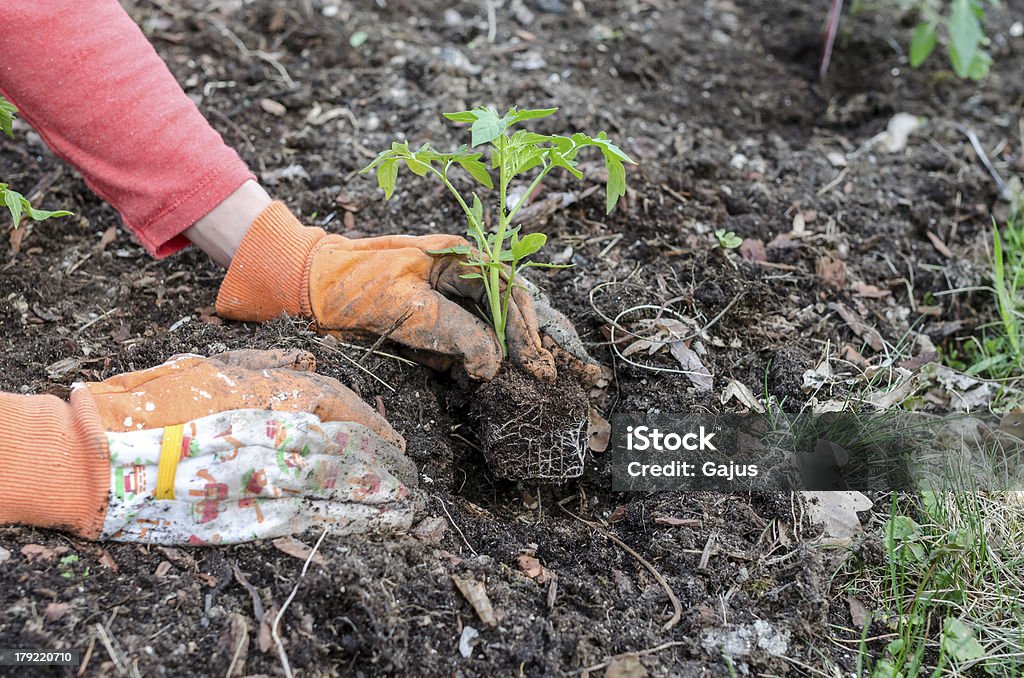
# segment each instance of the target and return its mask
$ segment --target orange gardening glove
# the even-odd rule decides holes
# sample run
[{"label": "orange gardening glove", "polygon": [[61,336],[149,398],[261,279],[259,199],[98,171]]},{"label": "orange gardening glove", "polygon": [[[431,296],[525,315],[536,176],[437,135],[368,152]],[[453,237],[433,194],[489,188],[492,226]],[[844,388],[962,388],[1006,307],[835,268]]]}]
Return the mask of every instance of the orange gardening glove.
[{"label": "orange gardening glove", "polygon": [[6,429],[0,437],[0,524],[17,523],[65,530],[90,539],[97,539],[103,530],[111,488],[112,470],[108,435],[177,426],[217,413],[264,410],[307,415],[323,422],[350,422],[383,447],[404,450],[405,440],[375,411],[336,380],[313,373],[315,362],[310,353],[294,351],[236,351],[209,358],[182,355],[154,368],[115,376],[102,382],[74,385],[69,404],[49,395],[31,396],[0,394],[0,418]]},{"label": "orange gardening glove", "polygon": [[[457,256],[433,256],[427,252],[467,244],[463,238],[449,235],[399,236],[353,239],[327,234],[323,229],[302,226],[282,202],[274,202],[253,222],[239,247],[218,294],[216,310],[224,318],[246,321],[265,321],[284,313],[313,319],[321,332],[344,337],[386,337],[410,350],[411,355],[435,369],[443,369],[460,362],[472,378],[489,379],[496,375],[503,359],[493,329],[453,300],[484,301],[483,282],[459,277],[468,271]],[[508,324],[509,358],[540,380],[553,381],[556,375],[553,356],[542,346],[531,296],[517,287],[513,291]]]}]

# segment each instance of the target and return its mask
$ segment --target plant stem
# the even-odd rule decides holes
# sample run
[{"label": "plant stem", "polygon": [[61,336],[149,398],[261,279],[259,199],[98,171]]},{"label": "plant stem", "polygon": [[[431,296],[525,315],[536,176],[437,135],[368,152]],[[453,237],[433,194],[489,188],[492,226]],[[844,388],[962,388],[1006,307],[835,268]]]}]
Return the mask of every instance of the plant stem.
[{"label": "plant stem", "polygon": [[507,342],[505,335],[507,316],[503,311],[500,293],[501,252],[509,217],[506,212],[507,176],[507,166],[505,154],[506,144],[506,137],[503,133],[498,139],[497,149],[500,159],[499,194],[500,194],[498,211],[499,219],[498,227],[493,247],[489,253],[490,262],[488,273],[490,283],[487,292],[496,334],[500,345],[503,358],[508,356]]}]

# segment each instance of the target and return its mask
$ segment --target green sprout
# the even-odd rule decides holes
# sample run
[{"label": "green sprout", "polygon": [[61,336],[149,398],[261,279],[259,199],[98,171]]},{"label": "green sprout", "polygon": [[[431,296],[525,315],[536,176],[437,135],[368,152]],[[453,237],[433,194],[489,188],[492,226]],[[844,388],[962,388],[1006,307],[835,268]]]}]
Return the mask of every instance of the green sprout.
[{"label": "green sprout", "polygon": [[[417,176],[435,175],[452,194],[465,214],[468,224],[467,233],[477,247],[460,246],[429,252],[434,255],[458,255],[464,257],[462,264],[473,269],[460,277],[481,280],[487,297],[491,319],[503,353],[507,357],[506,331],[509,305],[516,274],[528,267],[566,268],[559,265],[539,263],[528,259],[545,245],[548,237],[542,233],[529,233],[520,238],[521,225],[515,225],[515,218],[551,170],[559,168],[582,180],[584,172],[575,159],[580,150],[589,146],[601,150],[607,172],[606,208],[609,213],[626,192],[625,163],[636,164],[601,131],[595,138],[578,132],[568,136],[539,134],[521,129],[513,132],[511,128],[518,123],[551,116],[558,108],[523,110],[511,107],[503,117],[490,107],[478,107],[471,110],[443,114],[449,121],[470,124],[471,142],[450,153],[441,153],[425,143],[413,152],[407,143],[392,142],[391,148],[380,153],[362,172],[376,171],[378,184],[389,200],[393,195],[398,171],[402,163]],[[497,215],[496,230],[489,233],[485,223],[485,206],[476,192],[469,202],[452,183],[450,171],[456,164],[477,183],[489,189],[495,188],[490,170],[498,170],[498,206],[487,210]],[[510,201],[509,188],[515,178],[531,172],[535,175],[525,191]],[[490,147],[490,168],[484,163],[482,151],[472,150],[481,146]]]},{"label": "green sprout", "polygon": [[[59,216],[72,216],[71,212],[64,210],[51,211],[33,208],[27,198],[20,193],[9,188],[8,184],[0,182],[0,204],[8,209],[15,229],[19,227],[21,220],[25,215],[36,221],[40,221]],[[13,138],[13,118],[19,109],[0,95],[0,130],[9,137]]]},{"label": "green sprout", "polygon": [[717,229],[714,234],[716,238],[718,245],[724,249],[734,249],[739,248],[743,241],[732,231],[726,231],[726,229]]}]

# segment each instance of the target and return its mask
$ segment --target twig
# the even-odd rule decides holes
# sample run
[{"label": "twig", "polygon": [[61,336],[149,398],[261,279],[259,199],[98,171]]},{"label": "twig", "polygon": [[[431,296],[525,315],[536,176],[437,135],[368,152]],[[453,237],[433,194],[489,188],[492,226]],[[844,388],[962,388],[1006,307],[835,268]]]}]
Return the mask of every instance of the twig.
[{"label": "twig", "polygon": [[332,527],[327,525],[307,557],[300,574],[299,578],[288,597],[285,601],[275,617],[271,626],[271,635],[277,647],[283,670],[287,678],[293,678],[293,674],[289,663],[288,658],[278,631],[279,624],[283,615],[295,596],[313,558],[316,554],[322,542]]},{"label": "twig", "polygon": [[113,308],[104,313],[96,318],[86,323],[79,328],[77,332],[81,332],[99,322],[112,314],[121,310],[118,308]]},{"label": "twig", "polygon": [[123,675],[126,671],[121,653],[117,650],[113,643],[103,624],[97,622],[94,627],[101,641],[114,664],[119,674]]},{"label": "twig", "polygon": [[452,517],[443,500],[438,495],[433,495],[434,498],[438,500],[449,521],[459,534],[463,541],[472,553],[477,557],[478,554],[468,541],[464,534]]},{"label": "twig", "polygon": [[248,638],[246,629],[246,633],[240,634],[229,666],[225,674],[225,678],[231,678],[242,648],[244,643]]},{"label": "twig", "polygon": [[657,646],[633,652],[620,653],[601,663],[579,670],[580,674],[600,670],[606,668],[611,664],[613,660],[627,656],[634,656],[638,657],[653,654],[669,648],[686,644],[682,641],[669,641]]},{"label": "twig", "polygon": [[233,42],[239,51],[244,55],[250,57],[256,57],[271,65],[280,75],[284,81],[290,88],[294,89],[298,86],[290,76],[285,68],[275,57],[268,53],[261,50],[250,50],[239,37],[225,25],[219,21],[209,16],[204,14],[204,18],[213,25],[226,37]]},{"label": "twig", "polygon": [[94,650],[96,641],[96,636],[92,635],[84,656],[82,660],[82,663],[76,675],[79,676],[85,675],[86,670]]},{"label": "twig", "polygon": [[252,585],[241,571],[237,564],[232,563],[233,572],[236,580],[247,590],[251,597],[253,605],[254,616],[257,623],[262,623],[265,613],[259,593],[253,584]]},{"label": "twig", "polygon": [[401,326],[412,314],[412,309],[408,308],[401,316],[397,318],[387,330],[369,347],[358,361],[358,365],[363,365],[369,356],[375,353],[378,348],[387,340],[389,336]]},{"label": "twig", "polygon": [[682,612],[681,603],[662,574],[648,561],[637,552],[608,530],[597,524],[586,520],[562,506],[558,505],[561,510],[578,521],[590,527],[596,532],[617,545],[631,555],[651,573],[666,593],[673,607],[673,615],[663,626],[663,631],[669,631],[680,621]]},{"label": "twig", "polygon": [[360,363],[343,352],[336,349],[325,344],[321,341],[316,341],[320,346],[340,356],[351,363],[356,367],[380,383],[392,392],[396,392],[395,388],[380,377],[360,364]]},{"label": "twig", "polygon": [[844,167],[835,178],[816,192],[816,197],[821,197],[837,186],[844,180],[848,173],[849,169],[848,167]]},{"label": "twig", "polygon": [[494,43],[496,38],[496,32],[497,28],[496,23],[496,12],[494,2],[493,0],[485,0],[485,4],[486,8],[488,25],[487,40],[488,43]]},{"label": "twig", "polygon": [[962,125],[958,124],[957,129],[966,136],[979,159],[995,183],[999,191],[1001,199],[1008,201],[1012,200],[1012,192],[1006,183],[998,173],[988,157],[978,138],[973,131]]}]

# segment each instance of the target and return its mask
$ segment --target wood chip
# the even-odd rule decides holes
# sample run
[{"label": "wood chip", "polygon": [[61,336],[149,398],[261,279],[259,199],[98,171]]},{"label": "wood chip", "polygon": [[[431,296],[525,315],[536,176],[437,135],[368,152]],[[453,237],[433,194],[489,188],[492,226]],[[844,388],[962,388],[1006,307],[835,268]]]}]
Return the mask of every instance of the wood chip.
[{"label": "wood chip", "polygon": [[154,573],[157,578],[161,578],[165,576],[170,570],[173,565],[170,561],[164,560],[159,563]]},{"label": "wood chip", "polygon": [[520,570],[528,577],[540,584],[543,584],[551,580],[554,576],[551,571],[544,567],[536,557],[526,554],[522,554],[517,557],[517,564]]},{"label": "wood chip", "polygon": [[654,522],[659,525],[674,527],[681,527],[700,528],[702,524],[701,519],[688,519],[664,516],[659,516],[654,519]]},{"label": "wood chip", "polygon": [[[309,558],[312,548],[303,542],[291,536],[284,536],[273,540],[272,543],[277,549],[286,554],[303,561]],[[326,566],[326,560],[322,554],[318,552],[312,557],[312,562],[322,566]]]}]

